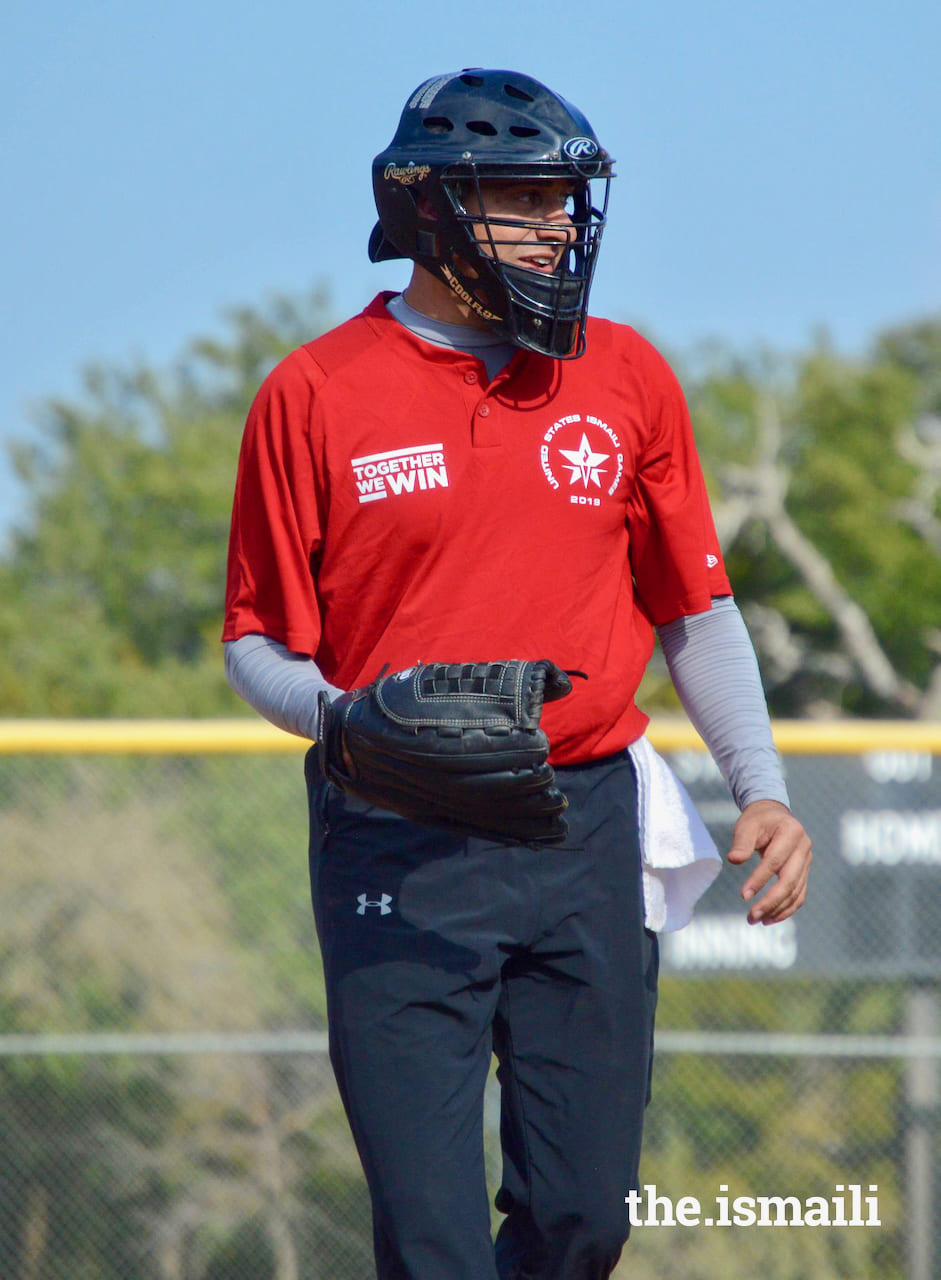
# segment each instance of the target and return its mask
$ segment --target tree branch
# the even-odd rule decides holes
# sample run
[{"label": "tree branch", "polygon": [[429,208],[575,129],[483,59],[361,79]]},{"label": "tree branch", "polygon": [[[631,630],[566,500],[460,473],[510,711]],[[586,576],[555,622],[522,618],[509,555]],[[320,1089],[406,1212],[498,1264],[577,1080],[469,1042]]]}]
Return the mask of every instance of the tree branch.
[{"label": "tree branch", "polygon": [[886,701],[896,704],[913,713],[918,711],[922,697],[917,689],[899,676],[881,646],[866,613],[840,585],[828,560],[796,525],[785,506],[790,474],[779,458],[783,431],[777,404],[771,396],[763,396],[759,405],[759,440],[756,461],[749,467],[728,467],[722,476],[728,491],[728,517],[723,510],[723,526],[739,531],[747,519],[761,521],[774,543],[835,622],[847,650],[868,687]]}]

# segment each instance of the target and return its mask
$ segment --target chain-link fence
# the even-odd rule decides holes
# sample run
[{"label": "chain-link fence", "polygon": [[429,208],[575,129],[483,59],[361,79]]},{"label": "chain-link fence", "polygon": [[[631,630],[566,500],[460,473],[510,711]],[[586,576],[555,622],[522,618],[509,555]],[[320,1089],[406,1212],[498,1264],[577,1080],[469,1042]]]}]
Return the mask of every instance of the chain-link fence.
[{"label": "chain-link fence", "polygon": [[[325,1053],[323,996],[306,880],[306,817],[298,746],[234,753],[238,735],[218,725],[209,751],[200,752],[195,728],[179,742],[141,726],[137,743],[60,725],[41,745],[10,745],[0,759],[0,1276],[16,1280],[361,1280],[373,1276],[368,1201]],[[727,869],[705,900],[692,928],[665,940],[654,1087],[641,1173],[640,1221],[618,1273],[641,1280],[762,1275],[765,1280],[936,1276],[941,1213],[936,1177],[939,1038],[936,1009],[941,910],[937,874],[941,859],[941,735],[890,739],[887,731],[834,753],[786,755],[794,803],[816,839],[815,894],[793,928],[747,929],[736,894],[742,873]],[[721,846],[731,817],[727,800],[701,752],[687,752],[685,734],[660,733],[659,742],[692,789]],[[496,1090],[490,1090],[485,1134],[494,1186],[499,1176]]]}]

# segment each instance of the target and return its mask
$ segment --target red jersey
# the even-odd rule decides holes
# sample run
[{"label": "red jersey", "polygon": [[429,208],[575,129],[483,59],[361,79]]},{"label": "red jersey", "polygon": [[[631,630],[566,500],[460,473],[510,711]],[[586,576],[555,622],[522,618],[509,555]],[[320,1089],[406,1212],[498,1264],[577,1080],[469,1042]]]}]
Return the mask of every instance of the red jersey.
[{"label": "red jersey", "polygon": [[328,681],[347,690],[370,682],[386,664],[394,671],[424,660],[452,662],[544,657],[587,674],[570,696],[545,708],[543,719],[555,764],[571,764],[610,755],[642,735],[648,720],[633,698],[653,650],[653,626],[709,608],[712,595],[730,594],[682,391],[664,359],[630,327],[590,319],[585,354],[577,360],[559,361],[521,350],[491,384],[478,358],[427,343],[392,318],[380,296],[363,313],[291,354],[265,380],[250,411],[240,457],[230,542],[224,641],[260,632],[315,660]]}]

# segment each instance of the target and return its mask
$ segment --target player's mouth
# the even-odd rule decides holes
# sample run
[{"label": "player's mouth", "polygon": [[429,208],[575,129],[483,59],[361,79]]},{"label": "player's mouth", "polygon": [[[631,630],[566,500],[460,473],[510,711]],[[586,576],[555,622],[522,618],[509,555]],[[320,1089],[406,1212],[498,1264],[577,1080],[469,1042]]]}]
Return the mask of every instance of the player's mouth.
[{"label": "player's mouth", "polygon": [[537,271],[543,274],[552,274],[556,269],[561,257],[560,253],[554,254],[533,254],[522,256],[520,260],[521,264],[528,269]]}]

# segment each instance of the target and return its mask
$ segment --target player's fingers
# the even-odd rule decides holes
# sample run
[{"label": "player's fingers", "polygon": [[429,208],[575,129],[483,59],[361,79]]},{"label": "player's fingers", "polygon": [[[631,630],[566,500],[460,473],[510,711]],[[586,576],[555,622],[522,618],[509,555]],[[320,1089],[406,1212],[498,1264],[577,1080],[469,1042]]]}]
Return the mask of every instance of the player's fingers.
[{"label": "player's fingers", "polygon": [[[782,838],[771,841],[761,853],[760,860],[742,887],[742,896],[747,902],[756,896],[774,877],[783,875],[797,852],[795,845],[788,839]],[[786,877],[789,882],[796,878],[800,867],[796,864],[791,867],[791,874]]]},{"label": "player's fingers", "polygon": [[737,865],[743,864],[749,860],[757,850],[760,830],[759,825],[755,823],[745,822],[741,817],[733,832],[732,844],[726,856],[728,861]]},{"label": "player's fingers", "polygon": [[741,889],[743,899],[752,904],[747,918],[751,924],[771,924],[789,918],[805,901],[811,856],[811,842],[803,827],[786,806],[774,801],[758,801],[744,809],[734,829],[728,860],[734,864],[746,863],[757,851],[761,858]]},{"label": "player's fingers", "polygon": [[[780,867],[768,874],[777,874],[777,880],[751,908],[748,918],[751,923],[775,923],[793,914],[805,902],[812,855],[810,840],[805,834]],[[748,901],[756,894],[755,883],[759,878],[758,871],[764,871],[764,858],[763,863],[743,889],[743,895]],[[774,861],[766,854],[768,862]]]},{"label": "player's fingers", "polygon": [[801,825],[795,822],[793,826],[781,827],[760,851],[760,861],[744,884],[744,891],[752,890],[751,896],[775,875],[782,876],[787,882],[793,882],[805,873],[811,852],[811,840]]},{"label": "player's fingers", "polygon": [[[782,859],[769,849],[762,857],[762,861],[743,886],[742,894],[744,901],[751,901],[765,888],[762,915],[775,908],[780,902],[796,893],[807,878],[811,853],[809,840],[803,840]],[[773,878],[777,878],[777,882],[773,887],[767,888]]]},{"label": "player's fingers", "polygon": [[749,912],[748,918],[749,924],[759,924],[767,926],[779,923],[793,915],[801,908],[806,900],[807,892],[806,882],[799,886],[793,895],[788,895],[774,906],[765,903],[763,899]]},{"label": "player's fingers", "polygon": [[775,875],[779,873],[794,855],[809,851],[810,843],[802,825],[787,810],[781,815],[776,815],[773,823],[747,823],[748,814],[743,814],[733,833],[732,848],[728,856],[731,861],[742,864],[757,851],[762,859],[743,886],[743,896],[747,899],[754,896]]},{"label": "player's fingers", "polygon": [[805,880],[801,885],[796,895],[782,904],[775,910],[759,917],[755,922],[764,925],[770,925],[778,923],[792,916],[803,906],[807,896],[807,881]]},{"label": "player's fingers", "polygon": [[728,861],[739,865],[748,861],[756,851],[762,852],[780,832],[786,840],[788,832],[801,832],[802,827],[785,806],[776,802],[758,802],[747,807],[739,817],[733,830],[731,847],[727,855]]}]

